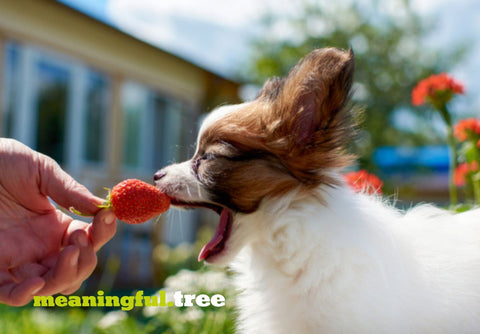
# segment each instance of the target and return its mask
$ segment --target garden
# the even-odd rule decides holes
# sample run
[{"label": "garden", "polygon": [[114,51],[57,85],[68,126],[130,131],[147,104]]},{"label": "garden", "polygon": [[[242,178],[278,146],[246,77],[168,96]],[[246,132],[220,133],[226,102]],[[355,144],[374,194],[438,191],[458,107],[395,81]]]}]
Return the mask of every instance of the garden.
[{"label": "garden", "polygon": [[[235,326],[235,291],[232,285],[231,274],[227,271],[202,265],[195,260],[201,246],[212,232],[207,228],[200,231],[196,244],[182,244],[174,248],[161,244],[157,246],[153,253],[154,265],[161,269],[163,283],[160,291],[150,291],[150,295],[163,296],[170,304],[154,304],[148,307],[144,302],[137,304],[134,296],[138,295],[138,291],[113,291],[103,282],[102,296],[118,296],[118,300],[122,300],[121,304],[98,303],[98,295],[96,304],[48,304],[29,305],[17,308],[1,305],[2,323],[0,327],[0,333],[175,333],[179,334],[196,333],[233,333]],[[445,122],[447,136],[445,140],[448,144],[451,152],[449,185],[450,205],[447,209],[458,212],[465,211],[479,204],[480,198],[480,120],[475,118],[464,119],[455,124],[452,123],[448,104],[457,95],[464,94],[464,86],[446,73],[435,74],[419,82],[412,92],[412,105],[428,104],[440,114]],[[356,191],[376,195],[382,195],[383,182],[376,176],[364,170],[345,173],[345,180]],[[175,291],[190,292],[198,296],[203,294],[207,296],[222,295],[224,303],[218,305],[208,304],[197,305],[184,303],[182,307],[173,303]],[[117,266],[112,260],[111,265],[106,271],[115,276]],[[123,298],[128,298],[132,301],[128,305],[123,303]],[[74,294],[81,298],[82,290]]]},{"label": "garden", "polygon": [[[398,195],[397,184],[378,168],[372,158],[379,147],[436,145],[448,148],[448,177],[440,206],[457,213],[469,210],[480,204],[480,117],[459,117],[460,113],[456,110],[469,91],[461,81],[443,71],[450,70],[461,58],[462,50],[454,49],[450,55],[422,50],[414,45],[420,45],[424,27],[420,19],[407,8],[404,20],[399,23],[390,17],[392,23],[376,25],[369,22],[367,13],[361,11],[356,4],[341,9],[346,19],[333,19],[329,12],[320,10],[320,6],[306,5],[301,14],[302,20],[292,20],[288,25],[303,38],[284,41],[267,34],[252,44],[253,55],[248,69],[241,74],[243,81],[257,86],[268,77],[285,75],[292,64],[316,47],[331,45],[342,47],[351,46],[356,53],[357,65],[353,97],[353,102],[366,108],[359,140],[352,148],[359,156],[358,164],[344,174],[345,180],[352,190],[395,200]],[[12,307],[0,304],[0,333],[55,333],[109,333],[226,334],[235,332],[236,308],[232,274],[229,270],[211,267],[197,261],[199,251],[213,233],[212,227],[202,226],[197,233],[196,242],[172,246],[162,243],[155,244],[151,254],[151,265],[156,287],[143,290],[129,288],[117,289],[113,283],[120,274],[120,256],[109,254],[101,269],[96,270],[97,280],[64,299],[55,299],[53,304],[37,301],[21,307]],[[394,121],[404,110],[418,124],[440,123],[440,131],[403,131]],[[322,21],[321,33],[313,34],[305,23],[313,18]],[[95,296],[95,304],[85,304],[82,298],[89,295]],[[266,18],[270,31],[275,31],[275,18]],[[145,297],[154,296],[160,300],[148,306]],[[174,295],[179,291],[183,293],[181,307]],[[186,294],[195,295],[188,299]]]}]

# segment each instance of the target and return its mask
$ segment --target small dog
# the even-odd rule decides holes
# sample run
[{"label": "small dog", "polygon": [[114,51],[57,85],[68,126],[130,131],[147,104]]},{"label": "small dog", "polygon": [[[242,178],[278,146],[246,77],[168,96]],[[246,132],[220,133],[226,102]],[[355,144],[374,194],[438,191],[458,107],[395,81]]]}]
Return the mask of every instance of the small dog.
[{"label": "small dog", "polygon": [[220,219],[214,235],[199,254],[199,259],[213,264],[230,265],[237,272],[236,281],[240,289],[238,331],[247,333],[480,333],[480,210],[455,215],[428,205],[419,206],[403,213],[382,202],[380,198],[352,192],[341,178],[340,170],[352,162],[353,157],[346,152],[346,147],[353,139],[356,115],[349,102],[354,66],[354,53],[333,48],[314,50],[295,66],[286,78],[268,80],[255,101],[216,109],[205,120],[200,129],[196,152],[191,160],[166,167],[155,174],[156,185],[170,196],[173,204],[182,207],[207,207],[219,213]]}]

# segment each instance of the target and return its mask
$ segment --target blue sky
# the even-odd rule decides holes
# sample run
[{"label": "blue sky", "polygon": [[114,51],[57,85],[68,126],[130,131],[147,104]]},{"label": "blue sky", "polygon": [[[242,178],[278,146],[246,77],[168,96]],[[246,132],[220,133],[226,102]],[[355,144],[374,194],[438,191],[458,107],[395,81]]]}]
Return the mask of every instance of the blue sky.
[{"label": "blue sky", "polygon": [[109,16],[108,9],[107,5],[109,0],[58,0],[58,1],[68,5],[89,15],[97,19],[105,22],[110,24],[112,23]]},{"label": "blue sky", "polygon": [[[270,0],[172,0],[57,0],[118,28],[125,32],[215,72],[228,77],[235,76],[238,70],[247,64],[249,53],[248,41],[259,31],[256,23],[266,11],[282,14],[296,12],[298,1]],[[453,71],[454,76],[465,83],[467,90],[466,100],[469,106],[475,106],[477,114],[480,114],[480,94],[474,94],[480,91],[480,56],[480,29],[480,0],[411,0],[414,9],[428,20],[436,22],[436,26],[425,46],[448,50],[452,44],[468,41],[472,43],[471,53],[464,62]],[[368,4],[374,3],[386,10],[396,10],[391,5],[396,0],[344,0],[348,1],[361,1]],[[279,34],[289,35],[289,31],[280,27]]]}]

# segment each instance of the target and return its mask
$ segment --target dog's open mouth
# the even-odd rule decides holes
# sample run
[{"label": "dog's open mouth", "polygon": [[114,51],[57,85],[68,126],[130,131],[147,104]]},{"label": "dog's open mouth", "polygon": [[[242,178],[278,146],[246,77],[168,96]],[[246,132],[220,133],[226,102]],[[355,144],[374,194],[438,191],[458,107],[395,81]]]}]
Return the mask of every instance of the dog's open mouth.
[{"label": "dog's open mouth", "polygon": [[189,203],[174,199],[172,199],[170,204],[184,208],[207,208],[214,211],[220,215],[219,223],[218,223],[213,236],[208,243],[203,246],[198,256],[198,261],[204,260],[209,261],[224,251],[227,242],[230,236],[233,220],[233,215],[231,210],[219,205],[208,203]]}]

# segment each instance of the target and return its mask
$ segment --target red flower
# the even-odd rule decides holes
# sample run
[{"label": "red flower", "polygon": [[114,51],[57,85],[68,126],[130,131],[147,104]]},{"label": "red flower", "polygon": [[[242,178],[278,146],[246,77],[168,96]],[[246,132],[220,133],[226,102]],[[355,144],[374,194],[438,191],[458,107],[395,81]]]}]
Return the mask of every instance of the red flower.
[{"label": "red flower", "polygon": [[474,161],[470,163],[470,170],[473,172],[477,172],[479,168],[478,162],[476,161]]},{"label": "red flower", "polygon": [[461,120],[455,125],[454,130],[454,136],[460,141],[464,141],[468,139],[469,135],[469,133],[480,135],[480,120],[479,120],[475,118],[470,118],[462,120]]},{"label": "red flower", "polygon": [[472,172],[477,172],[479,167],[478,162],[474,161],[471,163],[462,163],[458,165],[454,172],[454,183],[458,186],[464,186],[466,183],[468,174]]},{"label": "red flower", "polygon": [[458,165],[454,172],[454,181],[455,185],[460,186],[464,186],[466,183],[466,177],[469,171],[469,167],[467,163],[463,163]]},{"label": "red flower", "polygon": [[345,174],[344,178],[347,183],[354,191],[359,192],[363,192],[369,194],[382,194],[383,183],[377,176],[372,174],[368,174],[365,170],[361,170],[356,172],[350,172]]},{"label": "red flower", "polygon": [[445,73],[442,73],[437,75],[432,75],[429,77],[420,81],[412,92],[412,104],[417,106],[425,103],[426,102],[438,102],[447,103],[452,98],[454,94],[464,94],[464,89],[463,85]]}]

